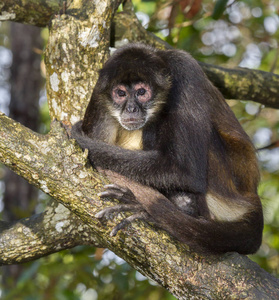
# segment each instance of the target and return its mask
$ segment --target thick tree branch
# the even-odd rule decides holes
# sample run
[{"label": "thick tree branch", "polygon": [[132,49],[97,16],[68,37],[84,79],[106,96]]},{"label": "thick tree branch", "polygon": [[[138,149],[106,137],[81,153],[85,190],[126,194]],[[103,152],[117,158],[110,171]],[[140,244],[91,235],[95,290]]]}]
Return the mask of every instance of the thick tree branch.
[{"label": "thick tree branch", "polygon": [[[0,119],[0,160],[31,183],[37,186],[60,202],[82,219],[88,227],[88,234],[93,236],[92,240],[110,249],[128,262],[135,268],[168,289],[180,299],[188,299],[190,295],[197,299],[208,299],[207,295],[219,295],[225,299],[230,295],[241,295],[240,289],[257,299],[259,295],[264,299],[269,295],[276,295],[279,291],[279,282],[246,258],[237,254],[221,256],[207,257],[193,255],[187,250],[187,246],[177,242],[164,232],[159,230],[154,231],[148,224],[136,223],[123,230],[115,237],[110,237],[109,232],[119,219],[102,224],[94,218],[95,213],[104,207],[104,202],[100,200],[96,194],[106,182],[102,176],[92,170],[88,164],[87,160],[73,140],[68,140],[58,123],[53,124],[53,131],[46,136],[36,134],[19,124],[1,114]],[[54,245],[46,245],[42,242],[47,239],[55,241],[52,235],[59,226],[59,221],[50,230],[42,235],[39,231],[29,231],[34,238],[31,246],[33,258],[47,254],[40,246],[47,246],[49,252],[59,250]],[[21,242],[21,248],[17,249],[17,259],[12,247],[11,260],[22,261],[31,259],[27,252],[29,246]],[[85,243],[78,236],[78,232],[73,232],[72,239],[67,246],[71,247],[77,243]],[[0,256],[0,264],[9,262],[8,253],[5,257]],[[28,225],[22,224],[30,229],[36,220],[26,220]],[[14,234],[19,227],[18,223],[14,228],[10,228]],[[69,230],[72,231],[77,224],[73,221]],[[232,283],[233,274],[237,274],[236,280]],[[62,247],[67,247],[66,242],[62,240]],[[204,275],[215,273],[214,278]],[[4,238],[8,240],[5,236],[8,232],[4,230]],[[6,246],[0,251],[9,250]],[[231,272],[226,272],[229,266]],[[24,237],[18,232],[20,238]],[[251,279],[254,284],[249,284]],[[49,217],[47,211],[45,217]]]},{"label": "thick tree branch", "polygon": [[208,77],[227,99],[248,100],[260,103],[268,107],[279,109],[279,75],[272,73],[256,70],[240,68],[231,69],[200,63],[200,64]]},{"label": "thick tree branch", "polygon": [[[216,299],[216,294],[220,298],[227,299],[248,294],[251,299],[265,299],[269,296],[274,298],[279,292],[279,281],[261,269],[244,256],[236,254],[229,254],[222,256],[198,256],[189,252],[187,246],[179,243],[161,230],[154,231],[150,225],[140,222],[134,224],[122,231],[115,237],[110,237],[109,232],[119,219],[100,224],[94,217],[95,213],[104,207],[104,202],[100,200],[96,194],[106,182],[102,176],[95,173],[88,164],[87,160],[73,140],[68,140],[61,127],[58,123],[53,124],[52,132],[45,137],[37,134],[1,114],[0,119],[0,160],[31,183],[37,186],[60,202],[77,215],[88,227],[88,234],[94,235],[88,239],[89,243],[93,241],[110,249],[128,262],[136,269],[168,289],[180,299],[189,299],[190,295],[194,299]],[[32,258],[47,254],[41,247],[48,247],[49,252],[60,250],[54,245],[45,245],[44,240],[49,239],[57,243],[55,230],[63,224],[53,221],[49,236],[35,229],[30,231],[31,236],[29,247],[32,251]],[[12,247],[11,260],[19,262],[31,259],[28,253],[28,246],[22,240],[20,246],[15,255]],[[67,246],[71,247],[77,243],[85,243],[84,239],[79,237],[79,227],[75,233],[74,227],[79,225],[73,221],[69,228],[72,240],[67,244],[62,235],[62,248]],[[17,224],[13,228],[3,230],[5,244],[7,242],[6,234],[10,233],[15,234],[16,229],[23,230],[26,234],[36,223],[36,219],[26,220],[23,228]],[[9,257],[0,255],[0,264],[10,262]],[[44,219],[39,222],[47,221],[50,216],[47,211]],[[20,232],[13,236],[22,238],[24,237]],[[0,248],[2,252],[10,248]],[[143,194],[145,187],[141,187]],[[215,274],[211,278],[208,274]]]},{"label": "thick tree branch", "polygon": [[[100,228],[98,220],[92,218],[96,213],[103,206],[96,194],[101,191],[102,185],[109,182],[92,170],[91,166],[88,164],[86,156],[80,155],[81,151],[73,140],[68,140],[64,130],[59,123],[54,123],[52,130],[49,134],[45,136],[37,134],[2,114],[0,118],[0,161],[24,178],[30,183],[36,186],[70,209],[70,211],[79,215],[86,224],[89,220],[90,231],[92,236],[87,239],[68,228],[69,232],[72,232],[72,240],[68,246],[71,247],[79,243],[91,242],[95,245],[108,245],[104,238],[98,238],[99,235],[94,235],[94,228],[99,228],[101,231],[100,237],[105,233],[105,227]],[[44,223],[49,217],[50,211],[57,214],[57,209],[52,209],[42,215],[23,220],[11,227],[2,222],[1,227],[2,240],[4,244],[0,243],[1,247],[0,252],[6,252],[6,257],[0,255],[0,263],[7,263],[10,249],[7,245],[8,241],[7,233],[17,234],[17,229],[24,225],[31,228],[36,227],[28,233],[25,229],[24,234],[31,234],[29,239],[34,247],[32,256],[37,257],[51,252],[56,251],[57,243],[53,240],[55,231],[57,227],[57,221],[62,217],[56,214],[53,219],[53,223]],[[15,258],[11,251],[11,259],[20,262],[30,258],[30,256],[24,257],[26,241],[17,241],[17,245],[21,244],[22,248],[17,249],[18,258]],[[42,251],[39,246],[47,239],[48,235],[48,245],[42,246],[47,248]],[[84,235],[88,232],[87,227],[79,226],[78,231],[84,230]],[[49,229],[43,232],[37,227],[40,225]],[[74,217],[72,227],[79,225]],[[67,212],[67,219],[71,219],[74,215]],[[6,232],[8,226],[10,231]],[[39,234],[40,238],[36,238]]]},{"label": "thick tree branch", "polygon": [[69,121],[73,124],[83,117],[88,102],[91,96],[93,88],[97,79],[99,70],[108,56],[110,31],[111,24],[115,10],[121,2],[121,0],[116,0],[112,1],[106,0],[85,1],[82,13],[79,7],[80,17],[76,16],[64,15],[51,21],[50,34],[46,49],[45,58],[47,77],[47,94],[51,118],[60,120]]},{"label": "thick tree branch", "polygon": [[81,219],[56,201],[52,201],[46,210],[42,213],[19,221],[14,223],[1,222],[0,229],[0,265],[23,263],[29,261],[37,259],[43,256],[79,245],[88,244],[100,247],[102,247],[92,234],[90,228],[81,221]]},{"label": "thick tree branch", "polygon": [[25,1],[15,0],[2,0],[0,4],[0,21],[13,21],[33,25],[40,27],[46,27],[52,15],[59,12],[63,7],[63,0],[29,0]]}]

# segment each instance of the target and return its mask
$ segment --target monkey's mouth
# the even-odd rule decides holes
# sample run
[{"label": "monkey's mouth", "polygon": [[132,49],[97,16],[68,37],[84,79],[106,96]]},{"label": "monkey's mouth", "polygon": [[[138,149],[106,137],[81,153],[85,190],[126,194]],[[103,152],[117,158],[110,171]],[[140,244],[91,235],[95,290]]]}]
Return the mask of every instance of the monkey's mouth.
[{"label": "monkey's mouth", "polygon": [[130,130],[135,130],[139,129],[144,126],[145,122],[145,119],[143,118],[124,118],[122,119],[121,120],[121,124],[125,129]]}]

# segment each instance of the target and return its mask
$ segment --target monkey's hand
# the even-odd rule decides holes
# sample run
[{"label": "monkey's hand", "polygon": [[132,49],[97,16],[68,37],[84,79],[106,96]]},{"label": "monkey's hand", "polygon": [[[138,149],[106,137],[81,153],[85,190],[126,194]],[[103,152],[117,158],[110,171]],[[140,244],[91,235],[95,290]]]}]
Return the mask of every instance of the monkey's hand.
[{"label": "monkey's hand", "polygon": [[85,136],[84,132],[82,130],[82,120],[78,122],[73,125],[71,130],[70,137],[77,140],[79,144],[79,140],[88,139],[90,140],[89,137]]},{"label": "monkey's hand", "polygon": [[111,236],[115,236],[119,230],[124,228],[131,223],[136,220],[153,221],[151,217],[143,208],[137,201],[135,196],[130,189],[119,186],[115,184],[105,185],[105,191],[98,194],[102,198],[107,198],[107,197],[116,199],[120,201],[121,203],[117,205],[103,209],[95,215],[96,218],[101,219],[105,217],[107,219],[112,218],[113,214],[122,212],[126,211],[134,213],[132,215],[124,219],[114,227],[110,234]]}]

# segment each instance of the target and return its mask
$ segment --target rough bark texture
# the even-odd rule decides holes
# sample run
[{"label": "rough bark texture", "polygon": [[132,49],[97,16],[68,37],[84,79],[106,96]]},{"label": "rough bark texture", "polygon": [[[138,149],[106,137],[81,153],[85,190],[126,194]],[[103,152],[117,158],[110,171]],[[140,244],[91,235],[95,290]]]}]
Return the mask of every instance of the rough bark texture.
[{"label": "rough bark texture", "polygon": [[109,52],[110,28],[114,13],[121,1],[90,1],[86,3],[86,9],[81,10],[79,1],[74,4],[68,10],[81,12],[79,16],[63,15],[53,19],[51,23],[49,40],[46,49],[45,57],[47,76],[47,93],[51,118],[60,120],[69,121],[73,124],[82,118],[89,100],[98,75],[98,71],[108,56]]},{"label": "rough bark texture", "polygon": [[[46,255],[66,249],[85,244],[94,245],[100,247],[101,245],[91,233],[90,229],[82,220],[61,204],[56,201],[53,201],[44,212],[22,220],[12,225],[5,222],[0,223],[0,241],[3,245],[0,250],[1,260],[0,266],[1,264],[7,265],[26,262],[34,260]],[[7,251],[4,249],[10,249]]]},{"label": "rough bark texture", "polygon": [[27,24],[34,25],[41,27],[45,27],[48,23],[53,13],[58,13],[63,7],[63,0],[29,0],[25,1],[17,0],[4,0],[6,1],[1,1],[0,6],[0,21],[14,21]]},{"label": "rough bark texture", "polygon": [[269,107],[279,109],[279,75],[272,73],[256,70],[252,70],[241,68],[231,69],[200,63],[200,64],[208,77],[227,99],[249,100],[257,102]]},{"label": "rough bark texture", "polygon": [[[279,281],[253,263],[246,257],[234,253],[221,256],[207,256],[197,255],[189,250],[187,246],[179,243],[166,233],[140,221],[129,226],[114,237],[109,235],[112,228],[123,218],[122,214],[111,220],[101,222],[94,217],[99,210],[113,203],[99,199],[98,195],[107,179],[92,169],[87,160],[87,152],[83,153],[74,141],[68,139],[64,129],[59,122],[53,122],[51,132],[44,136],[35,133],[4,115],[0,115],[0,161],[65,206],[69,211],[62,209],[61,205],[49,207],[46,212],[15,224],[0,223],[0,264],[18,263],[36,258],[78,244],[91,244],[109,248],[132,265],[136,269],[159,283],[180,299],[277,299],[279,292]],[[62,16],[53,20],[50,30],[50,37],[46,52],[46,66],[48,73],[48,97],[52,119],[64,120],[64,124],[73,123],[82,116],[96,78],[96,72],[107,56],[109,31],[113,13],[120,1],[75,1],[75,16]],[[65,239],[66,231],[69,235],[69,240]],[[30,232],[30,227],[34,227],[34,231]],[[118,178],[124,183],[125,179]]]}]

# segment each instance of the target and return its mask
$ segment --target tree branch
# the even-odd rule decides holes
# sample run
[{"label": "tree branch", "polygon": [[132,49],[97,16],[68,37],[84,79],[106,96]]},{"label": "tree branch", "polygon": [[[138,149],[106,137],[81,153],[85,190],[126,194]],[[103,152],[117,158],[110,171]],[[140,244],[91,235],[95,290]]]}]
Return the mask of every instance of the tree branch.
[{"label": "tree branch", "polygon": [[43,213],[31,216],[33,217],[20,220],[14,223],[1,222],[0,229],[0,265],[16,264],[38,259],[43,256],[74,247],[78,245],[89,244],[98,247],[102,247],[91,232],[89,227],[82,222],[81,219],[56,201],[52,201],[48,207]]},{"label": "tree branch", "polygon": [[[97,211],[108,205],[96,195],[107,181],[99,174],[93,171],[79,148],[72,140],[68,140],[63,129],[57,122],[53,124],[51,132],[46,137],[37,134],[1,114],[0,119],[0,160],[31,183],[37,186],[57,200],[78,216],[88,227],[89,243],[97,241],[99,245],[105,246],[127,261],[137,270],[156,281],[167,289],[180,299],[189,299],[190,295],[194,299],[214,299],[217,294],[220,298],[237,297],[246,293],[253,299],[265,299],[268,295],[272,297],[279,293],[279,281],[253,263],[247,257],[236,254],[229,254],[222,256],[199,256],[190,252],[187,246],[176,241],[165,232],[158,229],[154,230],[151,225],[139,221],[118,233],[116,237],[109,236],[111,229],[123,218],[123,214],[113,220],[102,223],[94,217]],[[22,228],[25,235],[31,233],[29,249],[27,244],[22,241],[14,254],[15,245],[11,251],[11,257],[0,255],[1,264],[28,260],[60,249],[50,242],[57,244],[57,231],[61,225],[54,220],[49,229],[45,234],[35,229],[29,230],[33,224],[45,222],[45,227],[50,216],[47,211],[44,216],[39,216],[39,221],[32,219],[24,221],[21,228],[18,223],[11,229],[14,235],[17,229]],[[71,239],[68,244],[63,238],[65,234],[61,232],[61,243],[63,249],[87,241],[79,236],[79,230],[74,232],[74,227],[79,225],[74,221],[70,225]],[[6,229],[2,231],[5,244],[1,251],[7,251],[7,234],[11,233]],[[13,237],[27,238],[19,232]],[[205,276],[205,274],[214,274],[214,276]],[[143,194],[145,187],[141,187]],[[47,247],[46,251],[40,247]],[[10,241],[9,247],[14,243]],[[31,251],[31,256],[26,252]]]},{"label": "tree branch", "polygon": [[254,101],[265,105],[265,106],[278,109],[279,107],[279,75],[272,73],[256,70],[240,68],[230,69],[206,64],[199,62],[208,77],[227,99],[248,100]]},{"label": "tree branch", "polygon": [[64,16],[52,20],[50,28],[50,34],[45,53],[45,58],[47,77],[47,94],[51,118],[59,120],[68,121],[72,124],[83,118],[84,113],[92,93],[93,88],[98,78],[98,71],[108,57],[109,53],[110,28],[114,13],[121,1],[117,0],[112,1],[106,0],[96,1],[84,1],[83,12],[80,7],[76,9],[81,14],[74,17],[69,15]]},{"label": "tree branch", "polygon": [[63,0],[27,0],[23,2],[19,0],[2,0],[0,4],[0,21],[13,21],[33,25],[40,27],[46,27],[52,15],[59,12],[63,6]]}]

